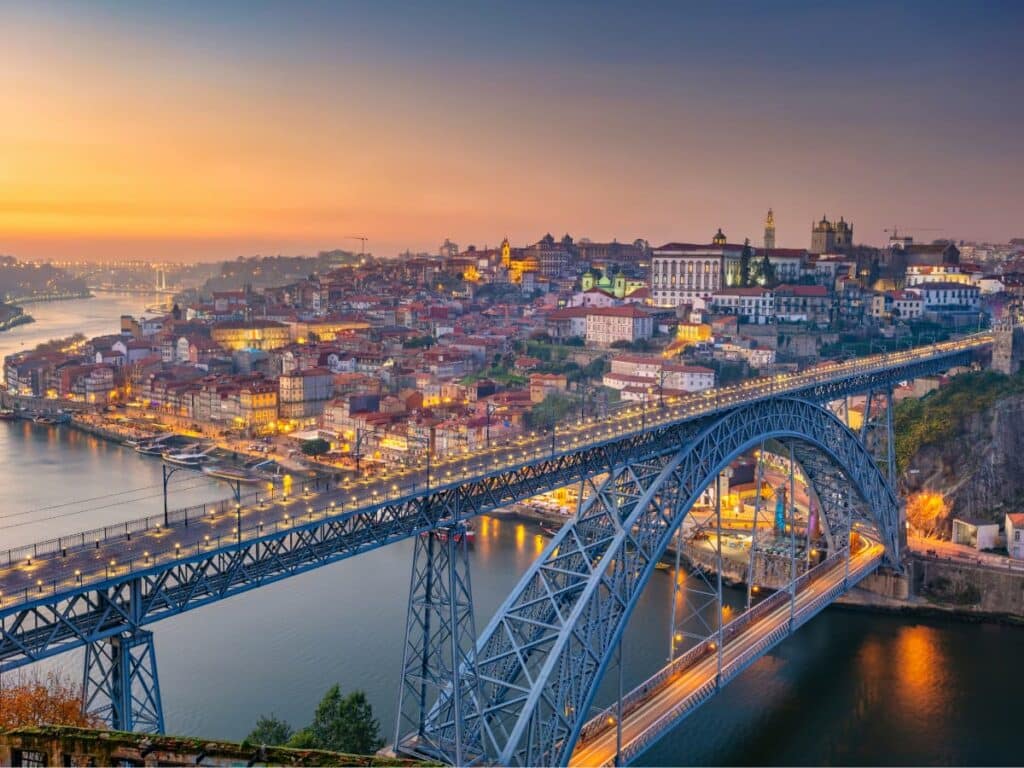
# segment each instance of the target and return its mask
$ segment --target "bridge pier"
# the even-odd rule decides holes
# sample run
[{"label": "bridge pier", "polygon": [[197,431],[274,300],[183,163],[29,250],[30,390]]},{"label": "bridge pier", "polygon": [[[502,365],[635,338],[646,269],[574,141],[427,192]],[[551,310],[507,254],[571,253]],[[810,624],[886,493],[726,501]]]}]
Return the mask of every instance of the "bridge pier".
[{"label": "bridge pier", "polygon": [[407,614],[406,634],[395,731],[395,752],[457,766],[472,765],[483,757],[483,748],[480,736],[479,695],[476,679],[476,639],[465,524],[459,523],[453,526],[427,532],[416,537]]},{"label": "bridge pier", "polygon": [[83,686],[83,711],[99,716],[112,730],[152,733],[164,733],[164,721],[152,632],[135,629],[86,645]]}]

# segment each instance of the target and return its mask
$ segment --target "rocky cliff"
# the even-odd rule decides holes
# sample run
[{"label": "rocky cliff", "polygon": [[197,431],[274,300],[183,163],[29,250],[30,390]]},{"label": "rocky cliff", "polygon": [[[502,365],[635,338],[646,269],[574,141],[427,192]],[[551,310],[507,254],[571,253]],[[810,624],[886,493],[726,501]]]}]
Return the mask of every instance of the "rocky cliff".
[{"label": "rocky cliff", "polygon": [[964,375],[948,385],[948,389],[916,403],[903,403],[897,411],[897,431],[905,430],[897,439],[903,490],[907,496],[924,491],[941,493],[945,498],[948,513],[940,529],[948,533],[953,515],[983,518],[1001,522],[1005,513],[1024,509],[1024,390],[1024,380],[986,373]]}]

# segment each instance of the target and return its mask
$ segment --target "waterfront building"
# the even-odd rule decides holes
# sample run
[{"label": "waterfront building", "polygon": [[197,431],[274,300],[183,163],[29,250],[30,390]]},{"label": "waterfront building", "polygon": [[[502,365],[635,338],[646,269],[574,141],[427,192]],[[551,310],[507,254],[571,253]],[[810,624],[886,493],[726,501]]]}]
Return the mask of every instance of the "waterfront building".
[{"label": "waterfront building", "polygon": [[282,420],[291,421],[302,427],[313,426],[318,416],[323,413],[324,407],[334,394],[333,378],[334,374],[326,368],[316,367],[303,370],[293,371],[278,377],[278,390],[279,415]]}]

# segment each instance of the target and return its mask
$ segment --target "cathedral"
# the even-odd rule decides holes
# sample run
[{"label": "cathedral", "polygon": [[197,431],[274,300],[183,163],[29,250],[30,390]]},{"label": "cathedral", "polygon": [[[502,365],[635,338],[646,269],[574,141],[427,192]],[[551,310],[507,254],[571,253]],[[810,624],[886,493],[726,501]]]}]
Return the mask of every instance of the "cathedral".
[{"label": "cathedral", "polygon": [[838,221],[830,222],[824,215],[820,221],[812,224],[811,243],[811,252],[819,254],[832,253],[846,253],[853,247],[853,231],[852,224],[847,222],[841,217]]}]

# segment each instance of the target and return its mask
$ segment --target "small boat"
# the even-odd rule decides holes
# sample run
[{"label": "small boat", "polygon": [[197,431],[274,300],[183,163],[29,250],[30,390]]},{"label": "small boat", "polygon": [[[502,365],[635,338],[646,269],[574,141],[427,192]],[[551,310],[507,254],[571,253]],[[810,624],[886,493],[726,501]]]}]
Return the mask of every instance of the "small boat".
[{"label": "small boat", "polygon": [[241,468],[218,464],[209,464],[201,467],[201,471],[205,474],[212,477],[229,481],[249,484],[262,482],[263,478],[259,475],[254,474],[245,468]]},{"label": "small boat", "polygon": [[174,433],[170,433],[151,439],[138,441],[134,446],[134,450],[139,453],[146,455],[155,455],[162,456],[166,451],[166,446],[164,446],[164,442],[174,437]]},{"label": "small boat", "polygon": [[34,423],[46,425],[52,425],[57,423],[55,419],[49,416],[40,414],[41,415],[37,415],[32,419]]},{"label": "small boat", "polygon": [[0,420],[6,421],[10,421],[17,420],[19,417],[17,413],[13,410],[7,409],[0,409]]},{"label": "small boat", "polygon": [[671,565],[662,561],[658,561],[655,566],[655,569],[665,571],[669,570],[673,567]]},{"label": "small boat", "polygon": [[198,468],[204,462],[210,459],[210,453],[213,449],[213,446],[203,451],[189,451],[177,453],[166,452],[161,455],[164,462],[180,466]]},{"label": "small boat", "polygon": [[550,526],[541,524],[540,527],[542,532],[549,537],[553,537],[557,535],[558,530]]}]

